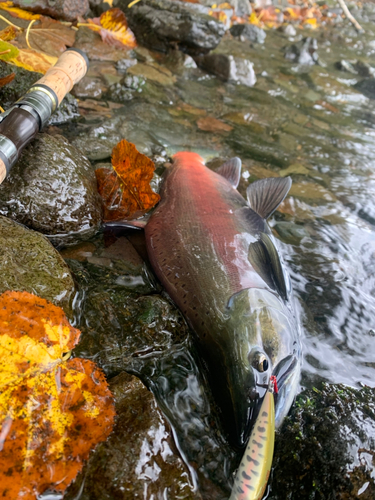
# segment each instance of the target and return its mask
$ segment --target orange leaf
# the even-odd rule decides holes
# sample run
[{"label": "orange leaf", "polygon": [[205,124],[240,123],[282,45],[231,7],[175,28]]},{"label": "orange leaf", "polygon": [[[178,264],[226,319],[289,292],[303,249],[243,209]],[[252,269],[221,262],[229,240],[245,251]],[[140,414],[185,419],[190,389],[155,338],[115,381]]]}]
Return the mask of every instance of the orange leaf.
[{"label": "orange leaf", "polygon": [[17,29],[13,26],[9,26],[1,31],[0,32],[0,40],[5,41],[10,41],[14,39],[16,37],[17,33]]},{"label": "orange leaf", "polygon": [[34,500],[47,490],[63,492],[83,467],[83,460],[87,459],[91,448],[108,436],[113,426],[114,412],[112,397],[103,374],[92,361],[77,358],[69,360],[63,355],[72,349],[78,341],[80,333],[76,328],[71,327],[62,310],[47,301],[26,292],[8,292],[0,295],[0,423],[1,434],[0,443],[0,497],[12,499]]},{"label": "orange leaf", "polygon": [[10,74],[4,77],[0,78],[0,88],[6,85],[12,81],[15,77],[15,73],[10,73]]},{"label": "orange leaf", "polygon": [[153,162],[147,157],[137,151],[135,145],[123,139],[114,148],[112,152],[112,163],[114,171],[104,168],[100,168],[96,170],[99,194],[101,195],[104,207],[104,220],[108,221],[122,219],[130,219],[139,217],[143,215],[159,202],[160,196],[152,190],[150,185],[155,167]]},{"label": "orange leaf", "polygon": [[129,29],[125,15],[119,8],[113,8],[101,14],[100,18],[87,19],[89,24],[80,24],[95,31],[99,31],[103,41],[109,45],[111,45],[121,49],[128,48],[134,48],[136,45],[136,41],[133,32]]}]

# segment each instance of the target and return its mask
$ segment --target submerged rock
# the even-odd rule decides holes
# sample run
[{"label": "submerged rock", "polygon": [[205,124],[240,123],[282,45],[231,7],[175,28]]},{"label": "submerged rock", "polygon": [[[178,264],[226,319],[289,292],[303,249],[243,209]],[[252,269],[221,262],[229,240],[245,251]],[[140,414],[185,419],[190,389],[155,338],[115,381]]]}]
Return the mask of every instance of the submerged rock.
[{"label": "submerged rock", "polygon": [[196,62],[201,68],[225,81],[232,81],[251,87],[255,85],[256,81],[255,73],[253,67],[253,63],[248,60],[230,55],[214,53],[196,58]]},{"label": "submerged rock", "polygon": [[200,54],[209,52],[217,46],[225,32],[223,24],[207,14],[207,8],[197,4],[192,4],[175,0],[144,0],[128,9],[129,0],[120,0],[119,5],[126,14],[129,25],[136,37],[137,42],[151,49],[164,52],[177,48],[190,54]]},{"label": "submerged rock", "polygon": [[48,125],[52,125],[63,124],[68,122],[80,116],[78,109],[78,102],[69,92],[65,97],[60,105],[57,109],[51,116],[48,122]]},{"label": "submerged rock", "polygon": [[68,314],[70,310],[70,304],[75,292],[74,282],[69,270],[63,259],[44,236],[34,231],[29,230],[7,218],[0,216],[0,294],[7,290],[24,291],[35,294],[65,309]]},{"label": "submerged rock", "polygon": [[230,30],[231,35],[243,39],[248,40],[252,42],[263,44],[265,40],[266,36],[265,31],[261,28],[251,24],[234,24]]},{"label": "submerged rock", "polygon": [[277,435],[274,459],[274,469],[269,500],[283,500],[287,498],[323,500],[372,500],[375,496],[375,437],[375,388],[356,389],[341,385],[331,385],[323,384],[322,389],[307,390],[299,396],[295,405]]},{"label": "submerged rock", "polygon": [[162,499],[201,500],[201,496],[194,488],[188,469],[181,458],[174,442],[171,427],[159,408],[152,393],[135,377],[126,373],[122,373],[110,381],[110,388],[115,397],[117,420],[114,430],[106,442],[99,445],[91,456],[83,471],[64,496],[66,500],[77,498],[78,491],[80,500],[92,500],[115,499],[123,500],[146,499]]},{"label": "submerged rock", "polygon": [[371,99],[375,99],[375,79],[374,77],[370,77],[360,81],[354,85],[355,90],[356,89],[367,97]]},{"label": "submerged rock", "polygon": [[101,222],[101,202],[97,192],[95,175],[90,163],[86,157],[63,137],[58,135],[39,134],[32,143],[28,145],[22,154],[20,159],[13,167],[9,175],[0,187],[0,214],[12,219],[53,238],[58,242],[62,237],[67,242],[76,237],[90,236],[96,232]]},{"label": "submerged rock", "polygon": [[40,14],[44,14],[57,19],[61,19],[67,21],[74,21],[80,16],[84,16],[87,12],[89,8],[89,0],[32,0],[34,1],[26,0],[14,0],[13,3],[16,7]]},{"label": "submerged rock", "polygon": [[293,44],[285,48],[285,58],[295,63],[303,65],[312,65],[318,63],[318,56],[317,49],[318,47],[316,38],[306,37],[299,42]]}]

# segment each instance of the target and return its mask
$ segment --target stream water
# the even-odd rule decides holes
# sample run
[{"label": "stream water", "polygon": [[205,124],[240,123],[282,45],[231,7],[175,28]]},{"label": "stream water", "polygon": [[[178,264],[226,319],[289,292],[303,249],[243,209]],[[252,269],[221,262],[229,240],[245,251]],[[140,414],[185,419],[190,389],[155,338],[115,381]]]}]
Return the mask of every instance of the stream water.
[{"label": "stream water", "polygon": [[[139,51],[137,56],[145,67],[153,68],[154,73],[134,76],[122,94],[123,105],[104,116],[94,110],[64,131],[73,141],[88,151],[96,161],[108,161],[108,155],[100,149],[123,138],[135,143],[138,149],[162,163],[169,155],[181,149],[199,152],[207,160],[239,156],[244,164],[239,190],[244,195],[249,182],[266,177],[291,175],[293,183],[289,196],[270,220],[292,279],[297,309],[301,318],[303,355],[301,387],[312,387],[322,381],[347,384],[352,386],[375,385],[375,102],[353,86],[366,78],[337,68],[335,64],[341,60],[358,60],[370,64],[375,52],[373,25],[363,23],[367,34],[359,35],[346,23],[301,34],[291,39],[279,31],[268,31],[264,45],[250,46],[249,42],[223,40],[221,51],[253,61],[258,83],[252,88],[222,81],[188,65],[178,56],[164,56]],[[198,482],[204,498],[227,498],[231,482],[231,474],[239,459],[225,442],[192,343],[181,318],[172,317],[173,328],[182,331],[181,336],[172,335],[167,326],[163,326],[168,343],[154,332],[140,351],[119,362],[119,348],[89,341],[98,307],[90,297],[102,290],[110,297],[117,293],[111,307],[120,310],[123,306],[118,294],[123,293],[125,302],[162,292],[148,267],[117,271],[109,270],[101,256],[83,263],[76,261],[64,253],[79,283],[79,293],[75,302],[75,322],[84,332],[84,341],[75,353],[98,360],[110,378],[124,368],[139,375],[156,396],[161,407],[172,424],[183,456],[189,465],[192,483]],[[285,59],[283,47],[296,43],[303,35],[317,38],[319,64],[301,66]],[[107,236],[100,234],[89,242],[97,256],[103,250]],[[151,313],[149,324],[152,331],[154,318]],[[112,99],[122,102],[117,93]]]}]

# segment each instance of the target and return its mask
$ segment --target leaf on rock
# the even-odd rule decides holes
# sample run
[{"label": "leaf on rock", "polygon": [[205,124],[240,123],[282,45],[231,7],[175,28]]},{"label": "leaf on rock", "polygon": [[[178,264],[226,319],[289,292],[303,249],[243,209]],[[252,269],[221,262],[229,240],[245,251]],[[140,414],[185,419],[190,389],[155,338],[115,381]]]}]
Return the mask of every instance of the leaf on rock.
[{"label": "leaf on rock", "polygon": [[160,196],[151,189],[150,182],[152,179],[155,168],[154,163],[147,157],[137,151],[135,145],[123,139],[114,148],[112,152],[112,160],[113,170],[105,168],[100,168],[96,170],[99,194],[101,195],[104,207],[104,221],[111,221],[121,219],[133,219],[142,216],[154,206],[160,200]]},{"label": "leaf on rock", "polygon": [[15,78],[15,74],[14,72],[4,77],[0,78],[0,88],[3,87],[11,82]]},{"label": "leaf on rock", "polygon": [[9,12],[13,17],[20,18],[26,20],[36,20],[40,18],[42,16],[39,14],[35,14],[31,12],[23,10],[24,9],[18,8],[13,6],[13,2],[9,1],[4,1],[6,2],[0,2],[0,9]]},{"label": "leaf on rock", "polygon": [[71,326],[62,310],[45,300],[26,292],[13,292],[7,291],[0,296],[0,497],[12,499],[35,500],[46,490],[62,493],[83,467],[83,460],[87,459],[91,448],[108,436],[111,431],[115,415],[112,398],[103,373],[91,361],[78,358],[67,360],[65,355],[77,344],[80,332]]},{"label": "leaf on rock", "polygon": [[12,40],[16,37],[17,33],[17,29],[13,26],[9,26],[3,30],[0,31],[0,40],[5,41],[10,41]]},{"label": "leaf on rock", "polygon": [[112,8],[105,12],[98,18],[88,19],[88,24],[80,24],[95,31],[99,31],[103,41],[107,44],[120,49],[129,48],[134,48],[136,45],[136,41],[133,32],[129,29],[125,15],[119,8]]},{"label": "leaf on rock", "polygon": [[[52,19],[46,16],[41,16],[40,21],[37,23],[33,24],[28,34],[28,40],[32,49],[50,55],[58,57],[69,47],[73,46],[77,32],[68,25]],[[25,31],[17,36],[17,42],[21,48],[27,48],[26,37],[26,32]]]}]

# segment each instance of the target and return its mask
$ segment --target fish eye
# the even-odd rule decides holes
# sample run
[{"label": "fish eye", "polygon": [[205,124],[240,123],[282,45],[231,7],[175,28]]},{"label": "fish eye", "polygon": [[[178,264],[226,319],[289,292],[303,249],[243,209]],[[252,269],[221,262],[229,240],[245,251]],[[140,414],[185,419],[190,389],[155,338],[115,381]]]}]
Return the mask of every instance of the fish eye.
[{"label": "fish eye", "polygon": [[260,372],[264,372],[268,370],[269,364],[267,357],[262,353],[257,353],[253,358],[251,362],[252,366],[258,371]]}]

